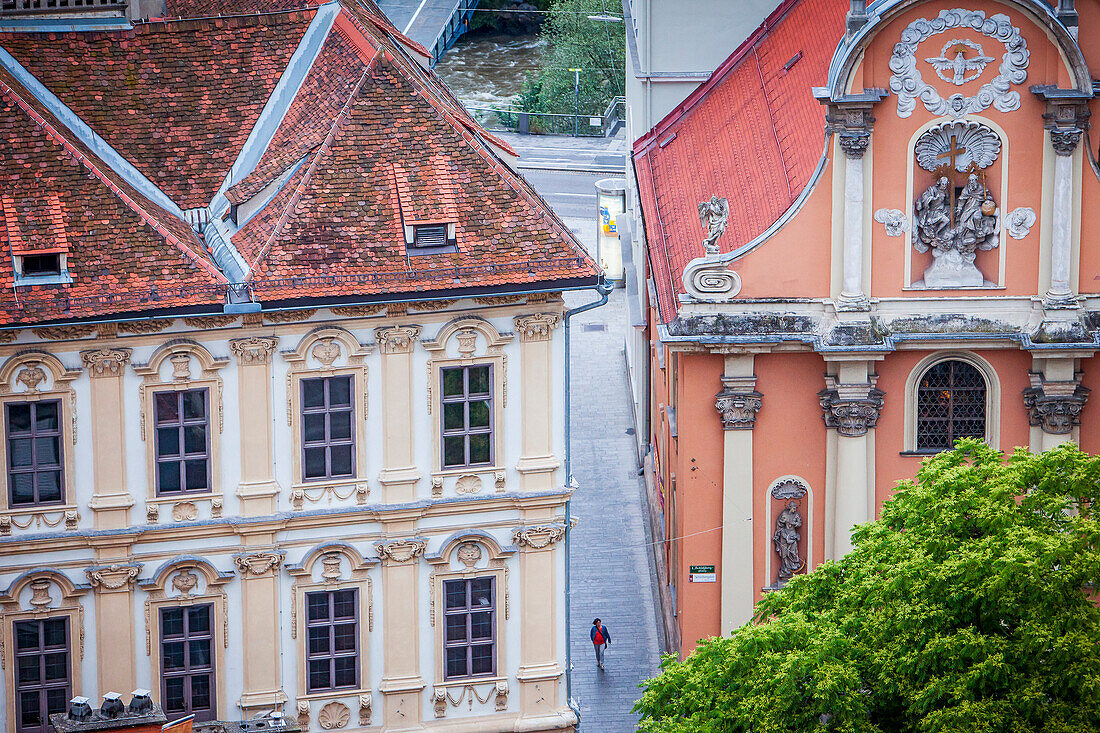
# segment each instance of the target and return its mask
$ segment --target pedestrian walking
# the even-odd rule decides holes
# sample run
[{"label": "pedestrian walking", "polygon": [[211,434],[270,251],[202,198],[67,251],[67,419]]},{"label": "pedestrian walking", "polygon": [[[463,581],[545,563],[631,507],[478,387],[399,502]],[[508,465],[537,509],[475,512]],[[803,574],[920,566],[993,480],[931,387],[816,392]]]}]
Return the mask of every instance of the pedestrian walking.
[{"label": "pedestrian walking", "polygon": [[602,671],[604,668],[603,661],[605,648],[611,641],[611,636],[609,630],[602,623],[601,619],[595,618],[590,631],[590,636],[593,644],[598,668]]}]

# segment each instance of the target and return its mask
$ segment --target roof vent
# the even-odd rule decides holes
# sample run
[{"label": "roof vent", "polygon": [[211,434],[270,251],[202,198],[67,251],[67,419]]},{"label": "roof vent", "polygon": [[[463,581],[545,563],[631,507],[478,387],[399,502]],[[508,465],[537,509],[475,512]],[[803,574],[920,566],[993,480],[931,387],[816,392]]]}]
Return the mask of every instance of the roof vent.
[{"label": "roof vent", "polygon": [[136,689],[131,693],[132,697],[127,709],[129,714],[134,715],[144,715],[152,710],[151,690],[143,689]]},{"label": "roof vent", "polygon": [[108,719],[114,719],[120,716],[125,710],[125,706],[119,693],[115,692],[109,692],[103,695],[103,701],[100,708],[100,713],[103,718]]},{"label": "roof vent", "polygon": [[69,719],[76,721],[86,721],[92,716],[92,710],[90,704],[90,700],[86,697],[80,696],[76,696],[71,699],[68,714]]}]

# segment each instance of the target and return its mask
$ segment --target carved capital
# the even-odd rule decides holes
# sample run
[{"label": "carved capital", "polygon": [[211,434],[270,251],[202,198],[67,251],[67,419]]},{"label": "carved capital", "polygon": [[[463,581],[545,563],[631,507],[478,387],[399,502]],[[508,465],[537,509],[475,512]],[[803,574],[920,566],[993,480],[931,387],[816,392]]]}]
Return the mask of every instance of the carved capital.
[{"label": "carved capital", "polygon": [[520,336],[521,341],[544,341],[549,339],[552,331],[560,323],[560,318],[557,314],[542,313],[524,316],[518,316],[514,318],[515,327]]},{"label": "carved capital", "polygon": [[1040,427],[1047,434],[1063,435],[1071,433],[1074,427],[1080,425],[1080,415],[1091,391],[1080,384],[1082,373],[1076,372],[1072,381],[1057,381],[1047,380],[1038,372],[1028,372],[1032,387],[1023,390],[1023,399],[1030,425]]},{"label": "carved capital", "polygon": [[380,327],[375,329],[375,336],[382,354],[402,354],[411,353],[413,345],[420,335],[422,327],[415,325],[399,325],[397,326]]},{"label": "carved capital", "polygon": [[122,374],[131,357],[132,349],[128,348],[105,348],[90,350],[80,352],[82,360],[92,377],[116,377]]},{"label": "carved capital", "polygon": [[282,564],[284,553],[280,551],[269,550],[233,556],[239,573],[245,576],[262,576],[270,573],[274,574]]},{"label": "carved capital", "polygon": [[278,344],[278,339],[274,337],[263,337],[256,336],[231,340],[229,344],[231,350],[241,365],[262,364],[268,363]]},{"label": "carved capital", "polygon": [[406,563],[422,555],[426,548],[426,542],[422,540],[410,539],[400,539],[392,541],[376,543],[375,550],[380,559],[396,563]]},{"label": "carved capital", "polygon": [[722,421],[724,430],[751,430],[755,427],[756,416],[762,405],[762,393],[755,390],[755,377],[748,378],[723,378],[724,389],[716,395],[715,405]]},{"label": "carved capital", "polygon": [[844,131],[839,137],[839,145],[849,159],[861,159],[866,151],[870,141],[870,133],[862,131]]},{"label": "carved capital", "polygon": [[538,550],[546,548],[563,538],[565,533],[565,527],[560,525],[535,525],[535,526],[516,528],[513,532],[513,544],[522,547],[527,547]]},{"label": "carved capital", "polygon": [[1056,154],[1060,156],[1071,156],[1075,151],[1081,139],[1082,130],[1077,128],[1056,128],[1050,130],[1050,138],[1052,146]]},{"label": "carved capital", "polygon": [[92,587],[100,591],[129,590],[139,573],[142,565],[136,564],[121,565],[117,564],[88,568],[85,572]]},{"label": "carved capital", "polygon": [[839,435],[850,437],[860,437],[875,427],[884,403],[884,392],[874,387],[877,376],[872,376],[867,384],[846,384],[837,382],[834,376],[826,376],[826,388],[818,393],[824,421],[827,428],[835,429]]}]

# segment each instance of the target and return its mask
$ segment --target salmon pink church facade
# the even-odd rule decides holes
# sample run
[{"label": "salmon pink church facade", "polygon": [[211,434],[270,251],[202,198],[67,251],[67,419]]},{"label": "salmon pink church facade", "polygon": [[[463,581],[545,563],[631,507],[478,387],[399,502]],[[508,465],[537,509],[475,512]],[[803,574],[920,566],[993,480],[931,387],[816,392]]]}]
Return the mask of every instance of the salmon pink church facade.
[{"label": "salmon pink church facade", "polygon": [[1100,416],[1088,393],[1100,383],[1100,216],[1100,168],[1089,132],[1100,48],[1100,5],[1025,1],[785,0],[703,85],[635,144],[633,161],[645,231],[651,358],[649,438],[670,595],[669,623],[685,654],[703,637],[728,633],[750,618],[755,601],[790,578],[851,550],[851,526],[873,519],[898,481],[913,476],[924,457],[971,436],[1007,452],[1019,446],[1038,452],[1068,440],[1100,453]]}]

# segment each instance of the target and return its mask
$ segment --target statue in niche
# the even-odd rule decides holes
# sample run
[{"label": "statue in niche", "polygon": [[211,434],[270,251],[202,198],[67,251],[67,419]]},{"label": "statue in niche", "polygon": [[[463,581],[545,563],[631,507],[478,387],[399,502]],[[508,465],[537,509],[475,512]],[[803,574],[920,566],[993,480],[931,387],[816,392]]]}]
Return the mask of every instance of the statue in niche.
[{"label": "statue in niche", "polygon": [[914,285],[935,289],[984,286],[987,282],[975,264],[976,252],[994,249],[998,246],[1000,225],[998,207],[986,185],[985,170],[996,161],[1000,151],[1000,139],[989,127],[971,121],[954,121],[933,126],[918,139],[914,149],[918,164],[935,176],[934,183],[921,193],[914,203],[913,244],[918,253],[932,252],[933,262],[925,272],[923,281]]},{"label": "statue in niche", "polygon": [[977,250],[986,251],[997,247],[998,218],[996,204],[990,192],[976,172],[971,171],[957,197],[948,175],[943,175],[921,195],[915,204],[915,217],[914,248],[922,253],[932,250],[933,262],[924,274],[924,286],[930,288],[945,288],[982,286],[986,281],[974,263]]},{"label": "statue in niche", "polygon": [[799,555],[798,545],[801,538],[800,530],[803,521],[796,501],[790,499],[776,521],[776,528],[772,538],[775,550],[779,558],[779,568],[777,586],[781,586],[791,579],[794,575],[803,569],[805,563]]}]

